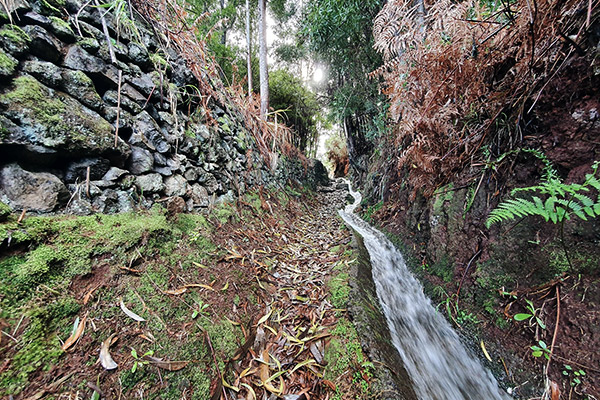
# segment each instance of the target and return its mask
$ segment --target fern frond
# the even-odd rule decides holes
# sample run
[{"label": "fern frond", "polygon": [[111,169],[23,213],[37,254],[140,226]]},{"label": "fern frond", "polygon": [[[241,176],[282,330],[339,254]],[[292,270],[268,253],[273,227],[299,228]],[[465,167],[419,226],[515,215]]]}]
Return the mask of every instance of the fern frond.
[{"label": "fern frond", "polygon": [[600,193],[600,181],[596,175],[600,163],[595,162],[592,167],[592,174],[587,174],[584,184],[565,184],[557,178],[553,177],[535,186],[513,189],[511,195],[521,192],[537,192],[547,196],[544,202],[540,197],[532,196],[531,200],[521,198],[509,199],[499,204],[496,209],[491,211],[486,224],[488,228],[495,223],[526,216],[539,215],[547,221],[551,221],[555,224],[570,219],[572,214],[587,222],[588,217],[593,218],[600,216],[600,194],[596,193],[596,201],[583,192],[590,192],[590,186]]}]

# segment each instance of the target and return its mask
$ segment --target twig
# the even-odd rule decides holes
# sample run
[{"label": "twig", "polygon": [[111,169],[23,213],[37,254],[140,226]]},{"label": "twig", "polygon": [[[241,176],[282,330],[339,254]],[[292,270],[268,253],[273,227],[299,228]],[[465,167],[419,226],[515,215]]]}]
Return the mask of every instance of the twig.
[{"label": "twig", "polygon": [[[103,29],[103,32],[106,38],[112,63],[116,65],[116,58],[112,44],[112,40],[109,33],[106,21],[105,16],[107,13],[107,11],[103,11],[105,12],[99,10],[101,21]],[[100,9],[101,7],[98,1],[99,0],[94,0],[94,3],[97,8]]]},{"label": "twig", "polygon": [[117,111],[115,127],[115,138],[114,147],[117,147],[118,141],[118,135],[120,119],[120,110],[121,94],[122,74],[122,70],[118,69],[118,81],[117,102]]},{"label": "twig", "polygon": [[18,343],[18,340],[14,337],[8,333],[4,331],[0,331],[0,332],[4,334],[8,337],[14,341],[16,342],[14,343]]},{"label": "twig", "polygon": [[88,166],[86,170],[86,193],[89,199],[90,197],[90,166]]},{"label": "twig", "polygon": [[28,209],[24,208],[17,221],[17,224],[20,224],[23,220],[27,211],[27,210]]},{"label": "twig", "polygon": [[553,336],[550,348],[550,351],[548,359],[546,366],[546,373],[548,373],[550,364],[552,357],[558,330],[560,315],[560,298],[559,287],[560,286],[556,285],[556,289],[557,309],[557,314],[556,319]]},{"label": "twig", "polygon": [[456,295],[456,302],[458,305],[459,295],[460,291],[464,280],[472,264],[476,257],[480,254],[482,250],[480,248],[473,256],[468,263],[466,267],[458,287]]},{"label": "twig", "polygon": [[223,394],[226,400],[227,400],[227,395],[225,389],[222,382],[223,382],[223,378],[220,371],[217,359],[216,358],[213,346],[208,333],[205,329],[204,333],[215,365],[215,367],[219,380],[218,386],[222,389]]}]

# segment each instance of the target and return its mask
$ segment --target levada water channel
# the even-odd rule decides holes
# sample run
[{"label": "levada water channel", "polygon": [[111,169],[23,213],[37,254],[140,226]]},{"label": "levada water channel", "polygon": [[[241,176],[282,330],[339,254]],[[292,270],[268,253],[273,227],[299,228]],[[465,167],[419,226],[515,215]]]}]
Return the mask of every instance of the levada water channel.
[{"label": "levada water channel", "polygon": [[344,221],[362,238],[370,257],[373,278],[378,298],[386,318],[393,344],[397,350],[411,379],[414,392],[419,400],[507,400],[512,398],[499,387],[493,375],[475,358],[470,354],[448,322],[432,305],[430,300],[425,296],[421,285],[408,269],[402,255],[384,235],[354,214],[355,208],[360,204],[361,194],[350,189],[355,202],[339,212]]}]

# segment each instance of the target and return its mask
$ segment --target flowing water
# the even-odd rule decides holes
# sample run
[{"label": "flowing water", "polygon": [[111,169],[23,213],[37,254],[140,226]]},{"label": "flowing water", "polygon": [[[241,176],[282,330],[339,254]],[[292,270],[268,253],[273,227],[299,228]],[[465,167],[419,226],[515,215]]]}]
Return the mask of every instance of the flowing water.
[{"label": "flowing water", "polygon": [[349,189],[356,201],[339,212],[344,221],[362,236],[371,260],[373,277],[378,297],[387,320],[393,343],[397,349],[413,382],[415,392],[420,400],[506,400],[510,398],[498,385],[492,374],[470,355],[456,333],[444,317],[437,312],[423,292],[422,286],[409,271],[401,254],[385,236],[353,213],[361,200],[361,194]]}]

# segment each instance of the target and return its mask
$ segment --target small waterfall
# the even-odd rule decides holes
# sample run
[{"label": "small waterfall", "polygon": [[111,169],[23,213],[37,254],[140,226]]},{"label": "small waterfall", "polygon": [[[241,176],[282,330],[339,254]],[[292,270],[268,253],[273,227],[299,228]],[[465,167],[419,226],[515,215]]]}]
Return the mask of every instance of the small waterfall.
[{"label": "small waterfall", "polygon": [[393,342],[398,351],[413,382],[415,392],[420,400],[506,400],[512,398],[501,390],[492,374],[468,353],[457,334],[443,316],[438,313],[423,292],[422,286],[409,271],[401,254],[385,236],[353,213],[362,200],[360,193],[353,191],[349,185],[351,194],[356,201],[339,212],[344,221],[362,236],[371,260],[373,277],[378,297],[387,320]]}]

